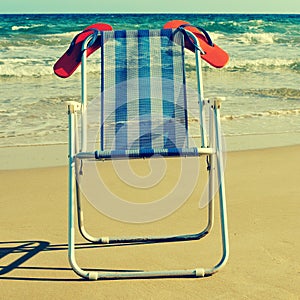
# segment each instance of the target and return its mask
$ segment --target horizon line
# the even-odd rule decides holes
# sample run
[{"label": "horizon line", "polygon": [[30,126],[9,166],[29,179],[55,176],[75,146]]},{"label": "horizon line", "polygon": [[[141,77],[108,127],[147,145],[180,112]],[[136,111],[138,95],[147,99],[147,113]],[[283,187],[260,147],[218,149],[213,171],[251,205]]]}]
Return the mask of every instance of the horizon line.
[{"label": "horizon line", "polygon": [[114,14],[191,14],[195,15],[208,14],[224,14],[222,15],[239,14],[250,15],[254,14],[263,15],[298,15],[300,14],[300,12],[201,12],[197,13],[193,12],[2,12],[0,15],[20,15],[25,14],[23,15],[30,14],[95,14],[99,15]]}]

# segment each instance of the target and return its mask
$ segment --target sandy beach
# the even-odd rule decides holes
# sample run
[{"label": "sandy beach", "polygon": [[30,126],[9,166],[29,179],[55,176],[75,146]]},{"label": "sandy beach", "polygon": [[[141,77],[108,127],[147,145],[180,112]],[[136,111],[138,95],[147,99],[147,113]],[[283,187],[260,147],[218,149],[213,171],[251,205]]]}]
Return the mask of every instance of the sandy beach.
[{"label": "sandy beach", "polygon": [[[283,147],[227,153],[226,184],[230,244],[230,257],[226,267],[213,276],[205,278],[182,278],[123,280],[111,280],[90,282],[81,279],[70,268],[67,258],[67,166],[25,169],[0,170],[1,187],[0,200],[0,299],[177,299],[299,299],[300,291],[300,266],[299,262],[300,244],[300,198],[300,146]],[[78,259],[82,266],[104,270],[193,268],[199,266],[209,266],[217,262],[220,256],[219,233],[219,224],[217,221],[212,233],[202,240],[192,242],[154,245],[116,246],[91,246],[78,236],[77,247]],[[140,225],[127,224],[115,221],[100,215],[100,221],[96,220],[96,211],[87,204],[86,209],[93,219],[87,223],[91,229],[115,235],[130,234],[141,232],[165,233],[179,231],[194,230],[196,225],[194,209],[198,198],[193,196],[184,206],[169,217],[158,222]]]}]

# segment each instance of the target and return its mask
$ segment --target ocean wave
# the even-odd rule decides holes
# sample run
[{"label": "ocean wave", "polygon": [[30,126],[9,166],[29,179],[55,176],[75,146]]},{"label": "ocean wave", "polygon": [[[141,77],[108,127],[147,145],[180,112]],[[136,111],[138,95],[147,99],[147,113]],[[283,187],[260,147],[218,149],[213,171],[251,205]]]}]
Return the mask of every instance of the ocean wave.
[{"label": "ocean wave", "polygon": [[53,68],[52,63],[51,65],[49,61],[46,65],[44,61],[43,61],[36,59],[14,59],[13,63],[9,63],[1,62],[0,60],[0,78],[6,78],[15,77],[19,78],[24,77],[38,77],[48,75],[52,75],[53,73]]},{"label": "ocean wave", "polygon": [[13,31],[20,30],[25,30],[35,28],[44,26],[44,24],[35,24],[31,25],[27,25],[19,26],[15,25],[11,27],[12,32]]},{"label": "ocean wave", "polygon": [[296,61],[298,62],[291,63],[290,67],[291,69],[296,71],[299,72],[300,72],[300,61]]},{"label": "ocean wave", "polygon": [[283,69],[287,70],[288,69],[292,71],[300,71],[300,60],[297,58],[293,59],[267,58],[262,58],[260,59],[245,59],[241,60],[235,59],[231,59],[228,64],[228,65],[224,67],[229,71],[252,71],[250,70],[259,71],[263,71],[269,69]]},{"label": "ocean wave", "polygon": [[210,35],[210,36],[213,42],[218,42],[220,40],[226,39],[226,35],[225,35],[221,33],[213,32],[208,34]]},{"label": "ocean wave", "polygon": [[240,28],[240,30],[227,30],[226,28],[222,28],[222,30],[217,30],[219,29],[208,31],[211,32],[222,33],[229,32],[225,35],[227,40],[230,44],[253,45],[273,45],[271,44],[280,45],[284,45],[292,47],[296,47],[299,46],[300,40],[299,31],[298,27],[292,28],[294,27],[279,27],[277,28],[274,24],[274,28],[270,28],[262,26],[252,25],[248,24],[245,28]]},{"label": "ocean wave", "polygon": [[[16,57],[0,59],[0,77],[15,77],[51,75],[53,72],[52,68],[56,60],[64,53],[67,48],[67,45],[52,46],[50,47],[46,45],[36,45],[34,53],[34,58],[31,57],[33,52],[29,48],[25,51],[16,47],[7,47],[7,57],[11,53]],[[223,68],[222,72],[250,72],[254,71],[263,73],[269,70],[280,70],[284,72],[300,72],[300,59],[298,58],[285,59],[273,58],[247,59],[236,59],[234,57],[230,59],[228,64]],[[94,73],[99,71],[98,55],[97,53],[89,57],[89,73]],[[195,64],[193,55],[187,55],[186,60],[186,67],[187,77],[195,71]],[[211,71],[213,68],[207,64],[203,64],[204,71]]]},{"label": "ocean wave", "polygon": [[236,37],[236,41],[240,42],[240,43],[248,45],[263,44],[272,44],[277,41],[275,33],[258,33],[246,32],[248,33],[240,34],[240,35]]},{"label": "ocean wave", "polygon": [[41,45],[57,47],[61,46],[68,47],[74,37],[78,32],[74,31],[69,32],[53,34],[40,34],[38,35],[33,33],[29,34],[19,34],[17,38],[12,36],[8,36],[4,37],[0,40],[0,47],[1,49],[5,48],[12,47],[24,48],[24,51],[32,50],[32,47]]},{"label": "ocean wave", "polygon": [[[53,66],[56,60],[66,49],[66,47],[60,47],[59,56],[52,48],[53,56],[46,57],[41,59],[19,58],[0,60],[0,78],[15,77],[27,77],[32,76],[37,77],[49,75],[53,75]],[[300,72],[300,61],[297,61],[285,59],[273,59],[248,60],[230,60],[227,66],[225,66],[222,72],[247,72],[251,71],[260,72],[264,72],[277,69],[283,71]],[[98,57],[97,54],[89,58],[90,63],[89,64],[88,73],[93,74],[99,72],[99,65],[97,62]],[[195,71],[195,62],[191,59],[187,59],[186,66],[186,72],[188,77],[192,75]],[[203,64],[203,69],[205,72],[209,72],[214,68],[207,64]],[[248,93],[253,93],[260,94],[262,91],[255,91],[253,90]],[[79,68],[76,72],[79,72]]]},{"label": "ocean wave", "polygon": [[[221,121],[231,121],[249,119],[253,119],[271,117],[292,116],[296,116],[300,115],[300,108],[296,108],[294,109],[273,110],[266,111],[256,112],[237,114],[230,114],[222,115],[221,117]],[[199,123],[199,118],[195,117],[189,117],[189,124]]]},{"label": "ocean wave", "polygon": [[81,31],[69,31],[61,33],[48,34],[44,34],[45,37],[53,38],[54,37],[68,38],[72,37],[71,38],[78,34]]},{"label": "ocean wave", "polygon": [[271,117],[289,116],[293,116],[298,115],[300,114],[300,109],[289,109],[291,110],[285,109],[287,110],[274,110],[259,112],[255,112],[243,114],[235,115],[223,115],[220,119],[224,121],[239,120],[254,118]]},{"label": "ocean wave", "polygon": [[284,45],[290,47],[298,47],[300,43],[300,35],[291,33],[290,34],[274,32],[263,32],[257,33],[251,31],[255,31],[255,29],[249,31],[244,33],[234,34],[226,36],[228,42],[232,44],[238,44],[250,46],[263,45]]},{"label": "ocean wave", "polygon": [[22,30],[24,31],[29,30],[34,28],[43,27],[46,25],[44,24],[32,24],[30,25],[18,25],[20,26],[15,25],[11,27],[12,32],[13,31],[17,31]]},{"label": "ocean wave", "polygon": [[[16,138],[22,137],[25,138],[30,138],[34,137],[37,138],[46,137],[50,135],[67,132],[67,128],[61,128],[59,127],[51,128],[51,126],[47,126],[50,128],[39,128],[35,129],[33,128],[29,128],[26,130],[12,131],[0,132],[0,140],[1,141],[1,139]],[[1,145],[2,143],[0,142]]]},{"label": "ocean wave", "polygon": [[[237,59],[233,56],[229,61],[227,65],[223,68],[222,72],[253,72],[251,71],[258,72],[264,72],[270,70],[280,70],[285,71],[300,72],[300,59],[298,58],[293,59],[293,58],[289,59],[271,58],[249,59]],[[194,57],[191,55],[186,55],[186,71],[187,73],[195,71],[195,67],[196,65],[194,61]],[[215,70],[214,68],[207,64],[203,64],[202,66],[205,71]]]},{"label": "ocean wave", "polygon": [[255,89],[243,90],[242,92],[245,94],[252,95],[256,95],[266,97],[272,97],[281,98],[287,100],[300,100],[300,90],[296,89],[286,88],[273,88],[271,89]]},{"label": "ocean wave", "polygon": [[[44,50],[49,52],[48,57],[44,57],[40,59],[38,56],[35,58],[30,58],[27,56],[23,57],[0,60],[0,79],[12,78],[16,77],[17,78],[40,77],[45,76],[53,76],[53,67],[55,63],[57,58],[64,53],[67,48],[61,47],[59,51],[59,55],[57,55],[57,51],[44,48],[46,49]],[[88,73],[90,74],[99,73],[99,65],[98,58],[97,54],[89,57],[89,64]],[[74,72],[76,73],[80,73],[80,67]]]}]

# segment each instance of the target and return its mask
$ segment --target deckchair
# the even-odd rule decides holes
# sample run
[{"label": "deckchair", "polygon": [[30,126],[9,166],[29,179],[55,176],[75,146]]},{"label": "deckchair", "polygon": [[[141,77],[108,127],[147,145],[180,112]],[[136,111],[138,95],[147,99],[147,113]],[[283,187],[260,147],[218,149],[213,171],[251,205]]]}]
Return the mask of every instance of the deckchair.
[{"label": "deckchair", "polygon": [[[69,196],[68,249],[69,261],[73,269],[78,275],[90,280],[126,278],[180,277],[201,277],[210,275],[216,272],[226,264],[229,252],[228,241],[225,190],[223,148],[220,124],[220,114],[221,98],[210,100],[204,98],[201,68],[201,57],[204,53],[196,36],[184,27],[174,29],[140,30],[93,31],[82,44],[81,71],[82,98],[80,103],[72,101],[68,103],[69,129]],[[197,233],[160,236],[108,237],[104,235],[94,236],[86,231],[84,224],[80,189],[84,190],[85,197],[101,202],[101,191],[95,192],[97,181],[91,178],[99,176],[95,166],[110,161],[141,159],[188,159],[189,157],[200,158],[206,159],[207,169],[202,171],[207,173],[208,182],[207,189],[208,216],[206,226]],[[181,270],[137,271],[121,271],[108,272],[82,269],[78,264],[75,255],[75,211],[76,207],[79,230],[84,238],[92,243],[101,244],[135,244],[160,243],[198,240],[207,235],[214,225],[214,189],[218,189],[220,212],[222,255],[220,261],[211,267],[197,267],[193,269]],[[100,96],[87,102],[87,50],[95,40],[100,41]],[[185,68],[187,59],[185,45],[189,38],[189,48],[194,45],[192,58],[195,62],[195,88],[188,87]],[[190,130],[191,107],[196,108],[199,122],[196,133]],[[136,214],[128,214],[127,222],[142,223],[146,216],[141,216],[137,208]],[[108,209],[101,207],[108,216],[113,208],[122,213],[122,207],[116,207],[120,204],[112,199]],[[199,137],[200,142],[194,142],[193,135]],[[179,199],[173,199],[177,206]]]}]

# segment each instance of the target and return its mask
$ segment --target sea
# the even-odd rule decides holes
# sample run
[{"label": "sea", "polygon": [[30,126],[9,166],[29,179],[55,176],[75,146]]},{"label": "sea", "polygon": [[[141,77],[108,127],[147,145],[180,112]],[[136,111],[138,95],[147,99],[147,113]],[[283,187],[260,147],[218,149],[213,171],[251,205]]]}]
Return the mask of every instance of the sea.
[{"label": "sea", "polygon": [[[242,150],[300,144],[300,14],[284,14],[34,14],[10,15],[0,15],[0,147],[67,144],[68,132],[66,102],[70,100],[80,101],[80,72],[76,71],[70,78],[62,79],[53,74],[53,65],[66,50],[75,35],[91,24],[98,23],[108,23],[115,29],[160,29],[168,21],[176,19],[185,20],[192,24],[206,29],[215,43],[229,53],[230,61],[223,69],[215,69],[203,61],[204,97],[209,98],[217,96],[225,97],[221,111],[222,133],[228,150]],[[99,67],[97,63],[99,56],[95,53],[89,57],[92,67],[88,68],[89,78],[96,77]],[[93,99],[99,93],[98,81],[94,79],[89,97]],[[186,71],[192,72],[193,66]]]}]

